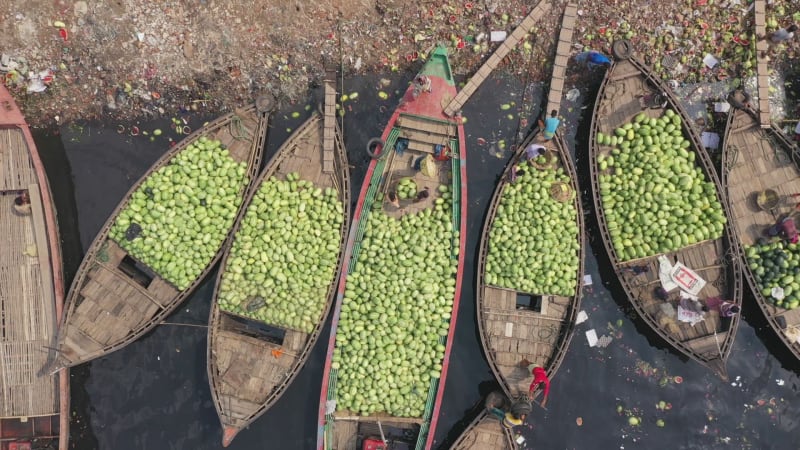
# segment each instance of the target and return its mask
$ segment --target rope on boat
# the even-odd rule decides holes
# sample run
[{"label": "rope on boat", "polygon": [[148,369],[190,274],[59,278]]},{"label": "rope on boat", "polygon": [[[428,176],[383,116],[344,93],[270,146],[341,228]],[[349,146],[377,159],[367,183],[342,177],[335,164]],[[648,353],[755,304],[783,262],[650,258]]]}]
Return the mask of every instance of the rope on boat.
[{"label": "rope on boat", "polygon": [[737,145],[732,145],[728,147],[728,151],[729,157],[727,158],[725,170],[730,171],[737,165],[739,154],[739,149]]},{"label": "rope on boat", "polygon": [[168,322],[161,322],[160,325],[164,325],[183,326],[192,327],[203,328],[207,329],[209,325],[191,324],[186,323]]},{"label": "rope on boat", "polygon": [[244,125],[240,116],[234,115],[231,120],[229,124],[229,131],[233,138],[237,140],[248,140],[252,138],[252,132]]}]

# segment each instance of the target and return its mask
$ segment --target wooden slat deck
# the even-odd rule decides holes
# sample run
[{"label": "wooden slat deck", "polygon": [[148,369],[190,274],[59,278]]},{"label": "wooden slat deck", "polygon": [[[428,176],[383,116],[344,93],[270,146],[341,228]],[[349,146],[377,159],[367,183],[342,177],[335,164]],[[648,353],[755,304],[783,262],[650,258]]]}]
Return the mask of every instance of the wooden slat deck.
[{"label": "wooden slat deck", "polygon": [[539,2],[506,39],[499,46],[483,65],[470,79],[461,91],[448,103],[444,109],[444,113],[449,117],[453,117],[463,106],[491,73],[502,61],[507,55],[528,33],[541,18],[550,11],[552,4],[543,0]]},{"label": "wooden slat deck", "polygon": [[82,262],[67,298],[67,313],[58,337],[58,360],[52,364],[57,367],[73,366],[99,357],[130,344],[154,327],[186,298],[212,268],[215,261],[221,256],[222,244],[203,271],[187,289],[181,291],[142,263],[131,257],[150,280],[136,280],[130,271],[127,252],[109,237],[109,232],[118,215],[127,205],[132,195],[151,173],[170,162],[175,155],[201,136],[220,141],[235,161],[247,163],[248,185],[241,190],[243,198],[259,167],[267,130],[267,114],[260,112],[252,105],[215,120],[189,136],[159,159],[131,189],[122,200],[93,242]]},{"label": "wooden slat deck", "polygon": [[505,429],[501,424],[498,418],[483,412],[470,425],[467,429],[451,447],[451,450],[513,450],[517,448],[512,438],[510,430]]},{"label": "wooden slat deck", "polygon": [[[227,258],[223,260],[218,276],[208,340],[208,370],[213,399],[225,430],[223,440],[227,442],[277,401],[305,363],[316,340],[333,301],[334,292],[341,268],[343,251],[340,251],[339,262],[325,290],[325,305],[311,334],[286,328],[283,342],[278,344],[247,334],[241,322],[232,321],[230,315],[220,310],[216,302],[220,286],[223,282]],[[340,245],[343,248],[349,224],[350,186],[346,154],[338,125],[315,113],[287,139],[259,177],[244,204],[249,204],[264,180],[273,176],[284,181],[289,173],[297,172],[303,180],[312,181],[317,188],[335,188],[339,193],[339,198],[344,206],[342,225],[338,231],[341,236]],[[328,134],[330,124],[333,128],[332,170],[325,171]],[[246,214],[242,214],[234,227],[237,231]],[[325,95],[328,100],[335,101],[335,96]]]},{"label": "wooden slat deck", "polygon": [[[760,128],[758,116],[748,111],[734,110],[729,116],[723,146],[723,180],[727,190],[733,216],[733,224],[741,247],[754,245],[759,237],[763,237],[765,230],[776,222],[783,215],[796,212],[796,205],[800,202],[800,198],[793,198],[792,194],[800,193],[800,156],[796,147],[774,126],[767,129]],[[740,254],[743,268],[757,302],[775,331],[796,358],[800,359],[800,343],[791,340],[786,334],[787,329],[800,328],[800,309],[790,310],[775,307],[761,293],[741,249]],[[764,211],[757,206],[755,196],[765,189],[773,189],[780,195],[780,201],[777,207],[769,211]],[[779,318],[785,321],[785,328],[778,322]]]},{"label": "wooden slat deck", "polygon": [[[47,350],[54,337],[57,323],[48,237],[37,177],[22,130],[15,128],[0,128],[0,236],[4,236],[0,258],[0,313],[4,319],[0,325],[0,415],[4,418],[17,417],[21,418],[59,414],[59,398],[58,375],[37,376],[39,371],[45,364],[48,356]],[[21,215],[13,211],[14,200],[21,190],[27,190],[31,199],[31,215]]]},{"label": "wooden slat deck", "polygon": [[[728,214],[726,201],[710,161],[699,145],[699,139],[687,124],[690,119],[680,108],[668,87],[660,80],[649,76],[644,66],[635,59],[617,61],[607,73],[596,102],[592,126],[591,152],[592,186],[596,209],[605,246],[617,274],[629,299],[641,317],[658,333],[677,349],[707,366],[725,378],[725,362],[730,351],[739,319],[738,315],[731,320],[722,321],[713,311],[706,314],[703,322],[693,326],[669,317],[661,311],[662,302],[655,297],[655,289],[658,285],[658,255],[623,263],[617,259],[607,229],[599,195],[597,156],[608,153],[611,147],[599,147],[594,139],[597,132],[613,134],[614,129],[631,120],[643,110],[649,117],[661,117],[663,109],[643,108],[639,96],[656,92],[664,92],[670,98],[668,107],[683,117],[683,132],[694,144],[692,148],[697,156],[696,162],[703,170],[706,178],[718,186],[718,199]],[[741,304],[741,283],[735,251],[728,237],[731,229],[727,227],[722,238],[695,244],[665,255],[673,262],[679,261],[695,271],[708,282],[700,293],[700,301],[717,296]],[[639,276],[627,268],[632,265],[645,265],[650,271]],[[673,292],[670,301],[676,308],[677,295]]]}]

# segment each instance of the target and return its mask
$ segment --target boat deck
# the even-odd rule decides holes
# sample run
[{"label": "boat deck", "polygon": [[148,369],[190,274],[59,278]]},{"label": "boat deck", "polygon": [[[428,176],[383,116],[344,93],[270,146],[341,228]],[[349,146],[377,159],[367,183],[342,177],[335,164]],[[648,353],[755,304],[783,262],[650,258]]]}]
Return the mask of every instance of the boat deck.
[{"label": "boat deck", "polygon": [[451,450],[512,450],[515,448],[510,431],[504,428],[497,417],[488,414],[484,412],[476,418],[466,431],[451,448]]},{"label": "boat deck", "polygon": [[[800,172],[796,153],[789,154],[774,130],[761,128],[761,124],[748,113],[736,110],[728,125],[725,144],[725,165],[727,190],[737,234],[741,244],[745,247],[755,244],[759,237],[764,236],[765,230],[786,214],[796,214],[800,199],[791,196],[800,192]],[[759,292],[754,292],[760,305],[773,326],[796,356],[800,357],[800,343],[793,342],[784,334],[784,330],[800,328],[800,307],[793,310],[778,308],[766,301]],[[768,210],[761,209],[756,202],[757,194],[766,189],[771,189],[778,193],[779,201],[775,208]],[[777,320],[785,321],[785,326],[778,325]]]},{"label": "boat deck", "polygon": [[[22,131],[16,128],[0,128],[0,234],[4,239],[0,261],[0,313],[3,319],[0,325],[0,416],[23,418],[59,414],[59,391],[57,375],[38,377],[38,373],[46,363],[48,355],[47,348],[52,345],[57,323],[48,239],[43,206],[36,175]],[[14,199],[22,190],[27,190],[31,200],[31,215],[21,215],[14,210]]]}]

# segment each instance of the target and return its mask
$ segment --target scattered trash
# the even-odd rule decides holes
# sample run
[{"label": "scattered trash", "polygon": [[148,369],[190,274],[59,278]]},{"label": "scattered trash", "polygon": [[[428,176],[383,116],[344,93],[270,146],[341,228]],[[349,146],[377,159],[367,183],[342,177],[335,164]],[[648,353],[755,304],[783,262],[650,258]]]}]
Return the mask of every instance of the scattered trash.
[{"label": "scattered trash", "polygon": [[705,148],[715,150],[719,148],[720,138],[719,134],[712,132],[707,132],[705,131],[701,133],[701,140],[702,144]]},{"label": "scattered trash", "polygon": [[593,280],[591,274],[585,274],[583,278],[583,286],[589,286],[593,285]]},{"label": "scattered trash", "polygon": [[597,344],[599,339],[598,338],[595,329],[591,329],[585,332],[588,343],[590,347],[595,347]]},{"label": "scattered trash", "polygon": [[612,337],[607,335],[603,335],[603,336],[598,339],[600,340],[597,340],[596,346],[603,348],[605,348],[611,343],[613,339]]},{"label": "scattered trash", "polygon": [[580,310],[576,318],[576,324],[580,324],[588,320],[588,315],[584,310]]},{"label": "scattered trash", "polygon": [[582,417],[578,417],[577,416],[576,421],[577,426],[582,426],[583,422],[583,421]]},{"label": "scattered trash", "polygon": [[568,92],[566,96],[567,100],[572,102],[576,101],[579,97],[580,95],[580,91],[576,88],[574,88],[569,91]]},{"label": "scattered trash", "polygon": [[779,386],[784,386],[785,382],[785,380],[781,379],[776,379],[776,384]]},{"label": "scattered trash", "polygon": [[504,41],[507,37],[507,32],[505,31],[491,31],[490,36],[490,41],[493,42],[500,42]]},{"label": "scattered trash", "polygon": [[712,55],[708,53],[703,57],[703,62],[707,68],[711,69],[715,67],[719,62],[719,60]]}]

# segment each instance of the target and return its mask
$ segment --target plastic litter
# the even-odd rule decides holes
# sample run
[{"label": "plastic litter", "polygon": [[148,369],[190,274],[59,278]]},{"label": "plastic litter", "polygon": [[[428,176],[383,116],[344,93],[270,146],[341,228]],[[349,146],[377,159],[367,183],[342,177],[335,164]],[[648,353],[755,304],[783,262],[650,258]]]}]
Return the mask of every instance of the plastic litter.
[{"label": "plastic litter", "polygon": [[595,329],[591,329],[585,332],[588,343],[590,347],[595,347],[597,344],[599,339],[598,338]]},{"label": "plastic litter", "polygon": [[709,53],[705,54],[705,55],[703,59],[703,64],[710,69],[716,66],[719,62],[719,60]]},{"label": "plastic litter", "polygon": [[585,322],[587,319],[588,321],[588,315],[584,310],[580,310],[576,318],[576,324],[579,324]]},{"label": "plastic litter", "polygon": [[507,32],[505,31],[491,31],[490,36],[490,41],[493,42],[500,42],[504,41],[507,37]]},{"label": "plastic litter", "polygon": [[568,92],[566,96],[567,100],[574,102],[575,101],[579,98],[580,94],[580,91],[576,88],[574,88],[569,91]]}]

